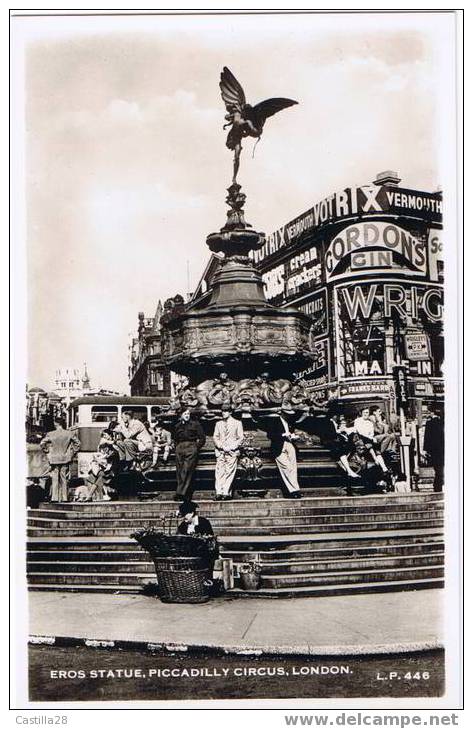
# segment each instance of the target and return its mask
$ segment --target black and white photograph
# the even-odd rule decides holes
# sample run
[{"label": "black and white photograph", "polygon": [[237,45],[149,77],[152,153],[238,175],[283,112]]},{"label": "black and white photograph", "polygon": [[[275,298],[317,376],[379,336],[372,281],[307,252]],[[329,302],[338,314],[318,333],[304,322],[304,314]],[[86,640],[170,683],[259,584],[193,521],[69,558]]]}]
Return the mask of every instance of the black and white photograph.
[{"label": "black and white photograph", "polygon": [[25,660],[16,707],[165,707],[169,705],[250,706],[252,701],[302,699],[340,710],[348,700],[378,700],[384,708],[417,707],[434,710],[460,702],[460,549],[461,515],[458,324],[461,313],[459,277],[462,242],[458,226],[458,68],[460,11],[132,13],[11,11],[13,256],[15,262],[15,473],[12,502],[17,558],[14,577],[18,650]]}]

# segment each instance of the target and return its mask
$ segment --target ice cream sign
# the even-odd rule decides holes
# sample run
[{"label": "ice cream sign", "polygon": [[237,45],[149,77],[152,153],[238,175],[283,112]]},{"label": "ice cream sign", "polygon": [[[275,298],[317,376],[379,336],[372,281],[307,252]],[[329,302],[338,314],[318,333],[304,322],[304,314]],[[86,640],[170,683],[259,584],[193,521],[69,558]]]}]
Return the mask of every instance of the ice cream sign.
[{"label": "ice cream sign", "polygon": [[325,266],[328,280],[329,279],[347,272],[351,273],[363,269],[391,269],[408,268],[413,273],[426,274],[426,243],[409,232],[393,224],[381,222],[368,222],[349,226],[342,230],[330,243],[325,256]]}]

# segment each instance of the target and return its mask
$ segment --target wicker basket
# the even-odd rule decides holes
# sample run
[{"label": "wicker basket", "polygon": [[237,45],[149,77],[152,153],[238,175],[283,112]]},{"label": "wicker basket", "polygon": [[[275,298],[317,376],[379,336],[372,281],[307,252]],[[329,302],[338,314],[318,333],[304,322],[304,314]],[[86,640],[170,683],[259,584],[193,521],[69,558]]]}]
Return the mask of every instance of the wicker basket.
[{"label": "wicker basket", "polygon": [[168,557],[157,556],[152,557],[156,571],[161,570],[171,571],[186,570],[195,570],[208,568],[208,565],[199,557]]},{"label": "wicker basket", "polygon": [[208,567],[215,560],[218,555],[218,546],[215,537],[179,535],[169,535],[156,531],[152,528],[137,531],[131,535],[140,545],[144,549],[149,553],[153,560],[157,559],[172,558],[199,558],[202,562],[201,567]]},{"label": "wicker basket", "polygon": [[188,570],[190,569],[181,570],[156,568],[160,600],[166,603],[201,603],[209,601],[209,593],[212,586],[212,575],[210,569]]},{"label": "wicker basket", "polygon": [[196,603],[205,602],[209,599],[212,586],[212,577],[214,561],[218,554],[218,547],[216,539],[212,537],[167,534],[152,527],[139,530],[131,535],[150,555],[155,565],[160,599],[164,602],[172,603]]}]

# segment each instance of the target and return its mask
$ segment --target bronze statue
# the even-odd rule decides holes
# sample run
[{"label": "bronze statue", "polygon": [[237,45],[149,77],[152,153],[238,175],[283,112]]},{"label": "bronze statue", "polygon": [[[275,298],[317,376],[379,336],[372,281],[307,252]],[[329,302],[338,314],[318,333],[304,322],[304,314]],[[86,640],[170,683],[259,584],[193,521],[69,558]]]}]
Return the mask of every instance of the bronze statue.
[{"label": "bronze statue", "polygon": [[224,67],[220,79],[221,94],[228,113],[225,117],[227,122],[223,128],[231,127],[227,137],[226,146],[234,152],[234,160],[232,184],[236,184],[236,178],[239,168],[239,163],[242,146],[242,138],[250,136],[259,139],[262,134],[264,125],[267,118],[286,108],[299,103],[285,98],[271,98],[252,106],[246,102],[244,91],[240,84],[228,68]]}]

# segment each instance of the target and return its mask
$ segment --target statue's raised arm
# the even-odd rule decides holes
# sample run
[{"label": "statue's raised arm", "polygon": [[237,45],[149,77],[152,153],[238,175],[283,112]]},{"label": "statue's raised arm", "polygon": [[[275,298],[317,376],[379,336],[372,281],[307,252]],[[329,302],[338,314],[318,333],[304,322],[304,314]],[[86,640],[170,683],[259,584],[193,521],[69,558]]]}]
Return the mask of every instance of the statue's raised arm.
[{"label": "statue's raised arm", "polygon": [[238,171],[243,138],[249,136],[260,139],[267,118],[286,108],[299,103],[285,98],[270,98],[253,106],[247,103],[242,86],[228,68],[224,67],[220,77],[220,86],[222,98],[225,104],[227,112],[225,116],[226,123],[223,128],[231,127],[226,140],[226,146],[234,152],[233,178],[232,183],[236,185],[236,178]]}]

